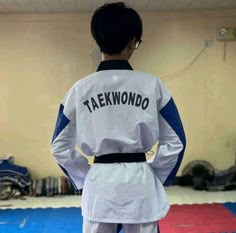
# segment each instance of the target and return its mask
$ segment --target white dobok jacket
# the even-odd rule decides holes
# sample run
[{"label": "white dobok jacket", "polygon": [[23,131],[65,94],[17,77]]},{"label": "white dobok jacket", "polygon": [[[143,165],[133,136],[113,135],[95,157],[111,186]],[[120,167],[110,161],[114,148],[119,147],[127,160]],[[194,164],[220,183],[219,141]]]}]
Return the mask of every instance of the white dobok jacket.
[{"label": "white dobok jacket", "polygon": [[[145,223],[155,221],[164,217],[170,208],[163,185],[170,185],[176,174],[182,160],[186,144],[184,130],[175,104],[171,96],[159,78],[146,73],[133,70],[127,61],[102,61],[96,72],[78,81],[68,92],[61,104],[51,147],[51,152],[62,169],[78,189],[83,188],[82,203],[82,215],[88,220],[99,222],[122,223]],[[149,151],[159,141],[157,153],[147,162],[95,164],[88,170],[88,160],[74,149],[77,145],[86,154],[90,156],[98,156],[116,153],[137,153]]]}]

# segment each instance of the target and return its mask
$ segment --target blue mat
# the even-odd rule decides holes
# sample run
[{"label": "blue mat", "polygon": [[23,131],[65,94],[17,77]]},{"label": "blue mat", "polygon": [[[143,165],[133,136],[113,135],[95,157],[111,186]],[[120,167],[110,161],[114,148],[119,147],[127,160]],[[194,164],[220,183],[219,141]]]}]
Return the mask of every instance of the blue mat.
[{"label": "blue mat", "polygon": [[60,208],[56,209],[48,208],[45,209],[39,208],[35,209],[17,209],[13,210],[9,209],[5,210],[0,210],[0,232],[3,233],[63,233],[82,233],[82,223],[81,208]]},{"label": "blue mat", "polygon": [[236,215],[236,203],[234,203],[228,202],[223,205],[229,210],[235,215]]}]

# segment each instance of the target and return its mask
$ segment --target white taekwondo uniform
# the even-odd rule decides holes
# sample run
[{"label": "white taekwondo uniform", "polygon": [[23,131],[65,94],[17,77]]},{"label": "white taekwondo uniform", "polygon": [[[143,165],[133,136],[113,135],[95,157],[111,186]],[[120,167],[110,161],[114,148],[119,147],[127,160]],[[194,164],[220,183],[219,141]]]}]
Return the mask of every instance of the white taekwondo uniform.
[{"label": "white taekwondo uniform", "polygon": [[[84,219],[95,222],[133,224],[154,222],[164,217],[169,210],[169,206],[165,191],[163,186],[171,184],[177,172],[183,157],[186,143],[183,127],[175,104],[171,96],[159,78],[143,72],[133,70],[127,61],[102,61],[96,72],[80,80],[72,87],[63,100],[61,104],[51,147],[51,151],[61,168],[71,179],[78,189],[83,188],[82,203],[82,214]],[[92,156],[99,156],[116,153],[139,153],[149,151],[156,142],[159,141],[157,153],[147,162],[119,163],[96,163],[88,170],[88,160],[74,149],[77,144],[85,154]]]}]

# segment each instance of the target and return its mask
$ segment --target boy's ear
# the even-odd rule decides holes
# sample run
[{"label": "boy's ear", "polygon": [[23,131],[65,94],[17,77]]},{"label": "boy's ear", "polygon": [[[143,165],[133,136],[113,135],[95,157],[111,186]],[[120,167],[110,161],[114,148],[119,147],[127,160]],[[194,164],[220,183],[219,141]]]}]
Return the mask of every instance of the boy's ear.
[{"label": "boy's ear", "polygon": [[134,48],[135,50],[135,46],[136,40],[134,36],[129,42],[127,46],[128,48],[133,50]]}]

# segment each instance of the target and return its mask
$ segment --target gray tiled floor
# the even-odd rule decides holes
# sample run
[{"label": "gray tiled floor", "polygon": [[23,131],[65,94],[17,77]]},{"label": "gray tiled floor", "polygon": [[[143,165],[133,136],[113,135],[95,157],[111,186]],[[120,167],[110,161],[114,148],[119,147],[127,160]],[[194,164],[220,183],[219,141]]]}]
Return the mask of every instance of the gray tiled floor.
[{"label": "gray tiled floor", "polygon": [[[187,188],[175,186],[171,186],[166,189],[170,204],[178,204],[209,203],[213,203],[236,202],[236,191],[218,192],[195,191],[190,188]],[[49,197],[51,198],[43,197],[28,197],[27,196],[25,200],[15,199],[4,201],[0,201],[0,209],[9,208],[13,208],[11,209],[20,208],[39,208],[39,207],[43,208],[50,207],[54,208],[63,207],[80,207],[81,201],[81,196],[58,196],[54,197]]]}]

